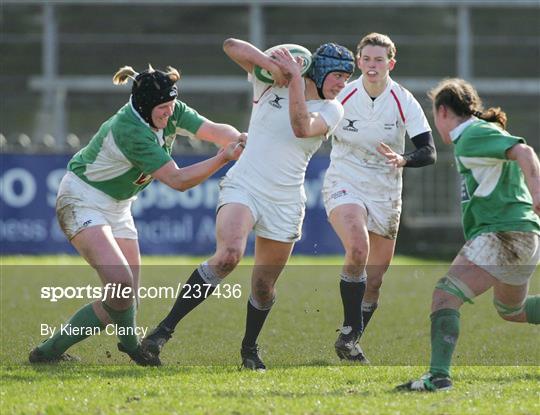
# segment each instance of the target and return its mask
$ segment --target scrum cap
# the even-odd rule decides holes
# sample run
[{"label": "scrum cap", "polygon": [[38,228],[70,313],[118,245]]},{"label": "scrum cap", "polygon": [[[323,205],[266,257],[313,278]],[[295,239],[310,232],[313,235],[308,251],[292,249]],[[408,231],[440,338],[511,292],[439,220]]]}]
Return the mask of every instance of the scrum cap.
[{"label": "scrum cap", "polygon": [[351,74],[354,72],[355,62],[353,53],[345,47],[334,43],[327,43],[320,46],[313,55],[313,62],[307,76],[315,82],[320,98],[325,99],[322,92],[324,81],[329,73],[334,72],[342,72]]},{"label": "scrum cap", "polygon": [[178,94],[177,87],[174,81],[162,71],[149,68],[136,76],[132,86],[132,102],[135,109],[148,124],[155,128],[151,116],[151,112],[155,106],[174,100]]}]

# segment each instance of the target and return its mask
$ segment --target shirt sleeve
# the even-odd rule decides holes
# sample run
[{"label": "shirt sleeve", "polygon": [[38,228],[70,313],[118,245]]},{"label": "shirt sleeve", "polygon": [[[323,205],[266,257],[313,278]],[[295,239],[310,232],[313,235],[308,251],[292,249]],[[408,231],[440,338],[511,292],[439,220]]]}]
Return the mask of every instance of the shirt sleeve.
[{"label": "shirt sleeve", "polygon": [[330,101],[326,101],[324,105],[319,112],[319,113],[325,121],[328,127],[328,131],[327,134],[332,134],[342,119],[344,115],[344,110],[342,105],[335,99]]},{"label": "shirt sleeve", "polygon": [[459,140],[457,144],[459,148],[459,155],[465,157],[478,157],[498,159],[507,159],[506,151],[515,145],[521,143],[526,143],[523,138],[511,135],[507,132],[499,128],[492,123],[484,123],[483,125],[471,127],[476,129],[470,134],[464,133],[464,140]]},{"label": "shirt sleeve", "polygon": [[190,136],[194,136],[200,127],[206,119],[202,116],[195,110],[188,106],[184,103],[177,100],[175,105],[175,109],[173,114],[173,118],[176,122],[176,133],[182,135]]},{"label": "shirt sleeve", "polygon": [[404,120],[405,125],[409,138],[415,137],[422,133],[431,131],[429,124],[423,110],[418,102],[410,92],[406,91],[406,106],[404,112],[405,122]]}]

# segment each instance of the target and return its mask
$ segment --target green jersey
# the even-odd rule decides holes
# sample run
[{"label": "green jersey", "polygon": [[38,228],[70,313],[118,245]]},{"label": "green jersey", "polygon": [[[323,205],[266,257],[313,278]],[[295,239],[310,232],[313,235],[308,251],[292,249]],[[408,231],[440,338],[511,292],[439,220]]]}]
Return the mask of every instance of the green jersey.
[{"label": "green jersey", "polygon": [[142,119],[129,102],[101,126],[88,145],[75,154],[68,164],[68,169],[74,173],[85,182],[117,200],[125,200],[131,198],[146,187],[152,180],[151,174],[171,160],[172,145],[177,134],[195,134],[205,119],[185,104],[177,100],[173,113],[164,129],[156,132]]},{"label": "green jersey", "polygon": [[519,231],[540,233],[540,220],[533,210],[532,205],[532,198],[526,185],[522,171],[517,162],[506,159],[506,151],[516,144],[526,142],[523,138],[512,136],[507,132],[501,129],[495,124],[473,118],[459,126],[451,132],[451,136],[454,141],[454,151],[457,163],[457,167],[462,179],[462,189],[461,200],[463,229],[467,241],[482,233],[506,231]]}]

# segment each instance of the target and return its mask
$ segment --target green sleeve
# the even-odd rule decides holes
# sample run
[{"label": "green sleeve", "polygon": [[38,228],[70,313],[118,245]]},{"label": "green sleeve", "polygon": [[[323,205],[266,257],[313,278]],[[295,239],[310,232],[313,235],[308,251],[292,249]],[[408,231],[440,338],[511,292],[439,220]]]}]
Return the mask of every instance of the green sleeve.
[{"label": "green sleeve", "polygon": [[192,134],[196,134],[198,130],[205,120],[197,111],[191,108],[184,103],[177,100],[172,118],[176,121],[176,126],[177,130],[185,130]]},{"label": "green sleeve", "polygon": [[515,145],[521,143],[525,143],[524,138],[513,136],[507,132],[490,123],[483,123],[480,125],[474,125],[466,129],[458,141],[456,148],[458,155],[464,157],[479,157],[486,158],[507,159],[506,155],[506,151]]}]

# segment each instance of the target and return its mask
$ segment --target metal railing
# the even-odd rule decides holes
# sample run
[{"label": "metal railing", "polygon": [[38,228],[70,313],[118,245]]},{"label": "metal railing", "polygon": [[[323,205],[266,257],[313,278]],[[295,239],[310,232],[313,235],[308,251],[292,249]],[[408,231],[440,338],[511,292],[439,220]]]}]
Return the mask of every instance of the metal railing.
[{"label": "metal railing", "polygon": [[439,153],[436,165],[417,169],[413,168],[404,169],[403,204],[403,215],[402,219],[403,225],[410,227],[454,228],[460,226],[460,179],[455,167],[455,159],[451,153]]},{"label": "metal railing", "polygon": [[[102,92],[110,89],[110,80],[97,77],[88,77],[80,78],[59,76],[59,41],[66,41],[59,32],[56,8],[64,6],[91,5],[101,6],[124,5],[128,7],[148,5],[173,6],[244,6],[248,15],[249,40],[257,46],[264,47],[271,35],[266,31],[264,11],[266,7],[328,7],[329,2],[320,0],[299,0],[293,1],[273,0],[91,0],[3,0],[3,4],[32,5],[41,5],[43,9],[42,56],[42,75],[30,80],[29,87],[42,93],[41,109],[36,130],[38,135],[52,134],[56,137],[67,137],[65,101],[67,94],[72,91]],[[473,38],[473,31],[471,19],[471,9],[494,8],[532,8],[536,11],[540,10],[540,3],[536,0],[515,0],[510,2],[499,0],[484,1],[480,0],[428,0],[424,1],[412,0],[390,0],[368,1],[334,0],[331,7],[394,7],[453,8],[456,12],[456,37],[444,36],[443,44],[448,45],[454,43],[456,47],[456,71],[458,76],[474,81],[481,92],[528,94],[540,95],[540,81],[536,79],[475,79],[472,60]],[[221,92],[245,90],[247,86],[243,79],[234,77],[229,78],[215,77],[195,77],[184,83],[182,87],[200,91],[210,90]],[[221,41],[214,35],[199,33],[187,35],[183,40],[181,36],[167,35],[167,42],[196,42],[201,45],[212,44]],[[422,78],[403,80],[404,84],[413,91],[425,91],[436,83],[435,79]],[[150,43],[163,41],[164,34],[145,34],[144,39],[135,35],[131,41]],[[102,34],[83,34],[85,39],[92,35],[101,42],[111,42],[113,38]],[[414,35],[399,41],[416,42]],[[114,34],[114,41],[118,42],[122,41],[122,35]],[[303,34],[307,38],[313,34]],[[494,38],[489,42],[500,41]],[[73,37],[70,42],[78,40]],[[534,42],[533,38],[526,42]]]}]

